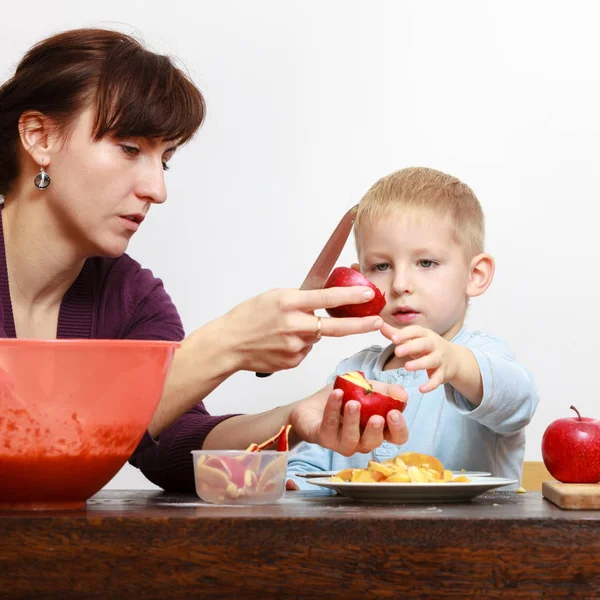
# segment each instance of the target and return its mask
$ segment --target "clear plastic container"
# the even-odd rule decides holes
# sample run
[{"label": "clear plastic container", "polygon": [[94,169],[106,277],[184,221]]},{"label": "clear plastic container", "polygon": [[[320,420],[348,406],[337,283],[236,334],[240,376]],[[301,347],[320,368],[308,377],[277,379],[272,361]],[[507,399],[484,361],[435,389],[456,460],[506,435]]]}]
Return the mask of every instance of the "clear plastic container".
[{"label": "clear plastic container", "polygon": [[202,450],[192,451],[194,466],[196,492],[203,501],[215,504],[226,504],[247,505],[275,503],[283,494],[285,487],[288,452],[270,451],[251,452],[235,450],[223,450],[217,451]]}]

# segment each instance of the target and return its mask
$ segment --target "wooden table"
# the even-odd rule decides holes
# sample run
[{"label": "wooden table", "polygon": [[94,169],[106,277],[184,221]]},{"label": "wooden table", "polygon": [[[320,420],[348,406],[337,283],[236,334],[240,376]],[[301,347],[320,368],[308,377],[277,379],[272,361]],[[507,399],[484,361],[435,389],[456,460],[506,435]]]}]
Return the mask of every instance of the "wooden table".
[{"label": "wooden table", "polygon": [[347,499],[308,492],[288,493],[277,505],[250,507],[222,507],[205,505],[193,496],[175,496],[153,491],[105,491],[89,500],[87,510],[61,513],[0,513],[0,599],[82,598],[141,599],[204,598],[246,599],[405,598],[600,598],[600,511],[562,511],[537,494],[489,493],[470,503],[455,505],[381,505],[356,503]]}]

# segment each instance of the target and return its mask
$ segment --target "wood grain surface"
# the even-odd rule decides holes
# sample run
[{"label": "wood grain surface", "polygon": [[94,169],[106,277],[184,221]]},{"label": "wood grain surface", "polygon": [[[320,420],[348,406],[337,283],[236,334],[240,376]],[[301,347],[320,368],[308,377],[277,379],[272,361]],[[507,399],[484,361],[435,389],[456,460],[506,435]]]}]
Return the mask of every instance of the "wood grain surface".
[{"label": "wood grain surface", "polygon": [[542,485],[542,492],[543,496],[561,508],[572,510],[581,510],[600,509],[600,484],[567,484],[554,481],[545,481]]},{"label": "wood grain surface", "polygon": [[356,503],[349,499],[306,492],[287,493],[277,505],[249,507],[223,507],[204,505],[196,497],[169,495],[152,491],[106,491],[89,500],[86,510],[58,513],[0,513],[0,599],[81,598],[162,598],[359,599],[392,598],[600,598],[600,511],[562,511],[537,493],[517,494],[506,492],[489,493],[469,503],[430,505],[381,505]]}]

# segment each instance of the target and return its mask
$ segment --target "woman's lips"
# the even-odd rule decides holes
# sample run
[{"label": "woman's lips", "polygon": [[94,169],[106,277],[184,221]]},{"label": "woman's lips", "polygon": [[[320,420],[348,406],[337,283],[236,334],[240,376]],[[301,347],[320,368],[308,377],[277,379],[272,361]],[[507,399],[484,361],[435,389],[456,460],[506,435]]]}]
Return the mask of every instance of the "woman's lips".
[{"label": "woman's lips", "polygon": [[134,232],[138,230],[140,224],[136,221],[126,217],[121,217],[121,220],[126,229],[127,229]]}]

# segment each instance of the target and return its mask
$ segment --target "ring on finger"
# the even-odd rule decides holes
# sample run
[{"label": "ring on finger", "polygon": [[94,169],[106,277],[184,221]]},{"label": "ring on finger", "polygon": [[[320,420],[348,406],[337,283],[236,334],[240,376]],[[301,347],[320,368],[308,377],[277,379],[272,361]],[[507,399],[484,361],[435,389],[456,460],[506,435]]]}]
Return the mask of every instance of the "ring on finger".
[{"label": "ring on finger", "polygon": [[318,341],[319,340],[320,340],[322,336],[322,319],[321,317],[317,317],[316,337]]}]

